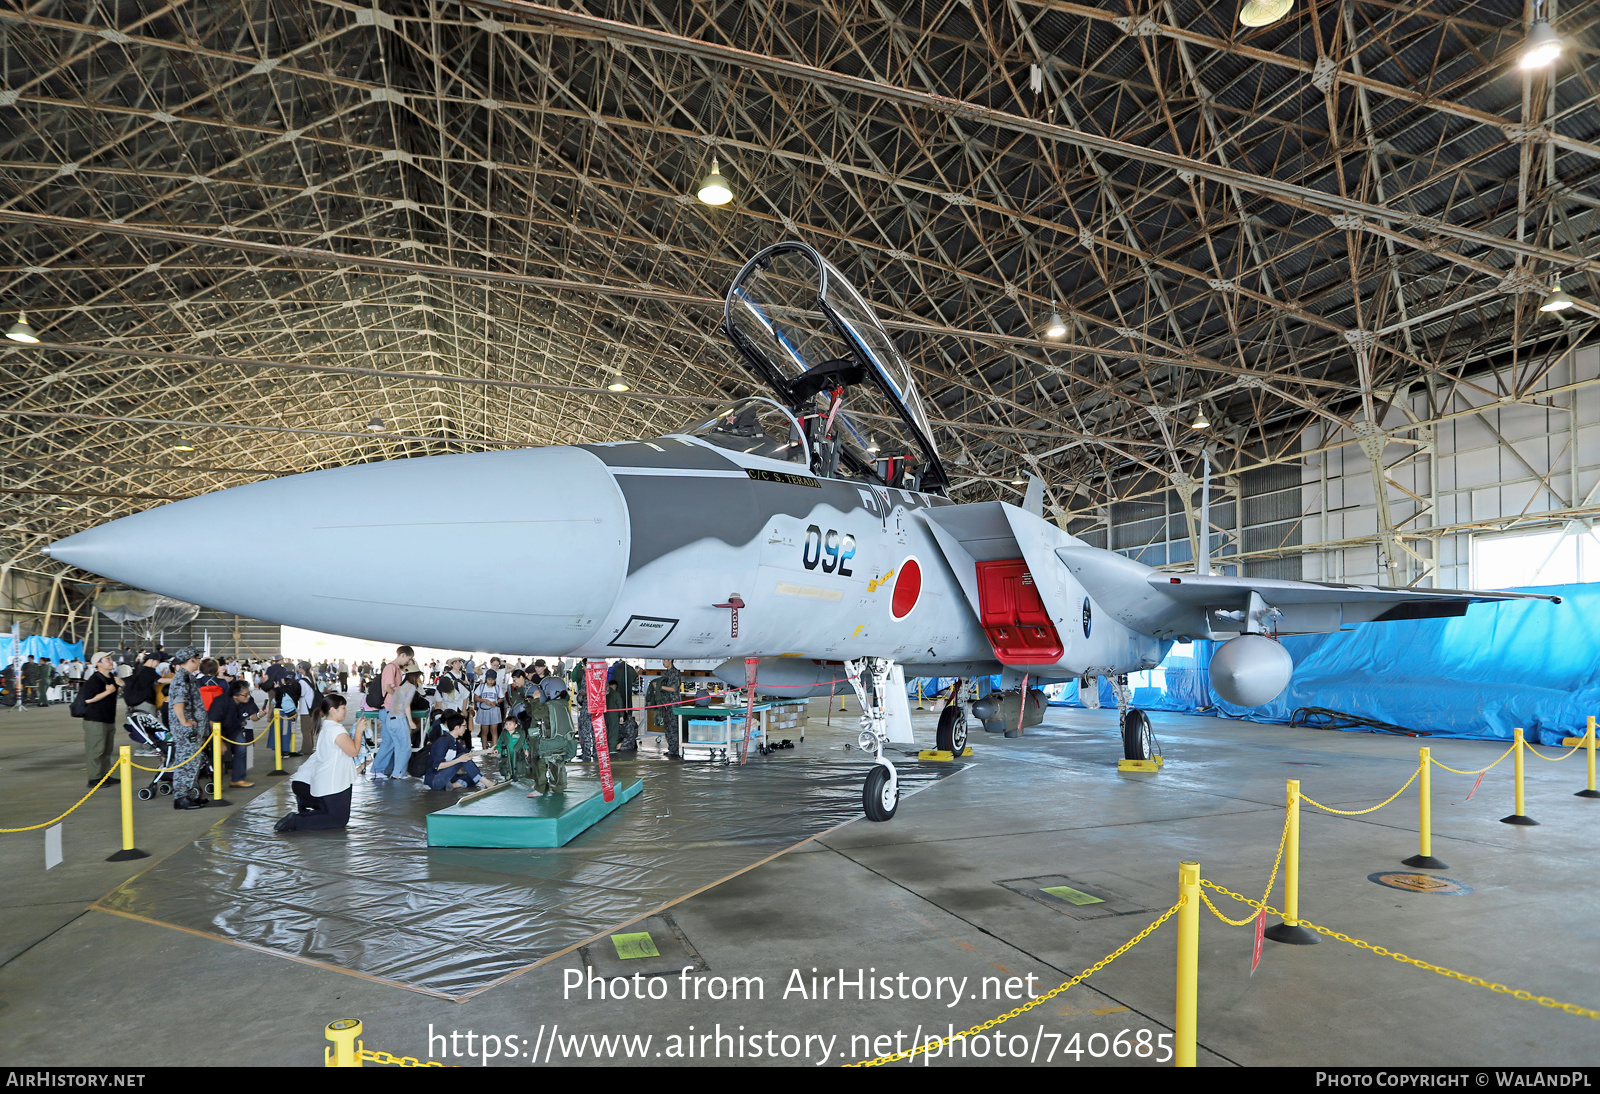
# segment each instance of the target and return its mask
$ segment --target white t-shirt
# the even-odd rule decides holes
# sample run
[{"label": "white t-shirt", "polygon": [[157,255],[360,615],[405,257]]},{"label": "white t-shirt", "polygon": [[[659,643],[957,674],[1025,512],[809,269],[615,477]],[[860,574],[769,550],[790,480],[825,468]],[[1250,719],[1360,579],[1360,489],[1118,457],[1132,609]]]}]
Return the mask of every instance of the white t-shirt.
[{"label": "white t-shirt", "polygon": [[293,781],[306,783],[312,796],[325,797],[343,792],[353,785],[356,767],[355,757],[344,754],[337,743],[340,736],[350,737],[348,729],[341,723],[326,718],[322,723],[315,750],[311,758],[296,771]]}]

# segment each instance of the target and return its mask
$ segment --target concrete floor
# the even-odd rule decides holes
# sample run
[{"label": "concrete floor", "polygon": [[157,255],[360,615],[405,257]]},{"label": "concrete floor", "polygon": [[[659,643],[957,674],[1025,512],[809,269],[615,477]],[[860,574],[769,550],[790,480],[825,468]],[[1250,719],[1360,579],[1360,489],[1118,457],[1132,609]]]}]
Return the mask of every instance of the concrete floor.
[{"label": "concrete floor", "polygon": [[[661,1001],[564,999],[564,982],[585,968],[577,952],[459,1004],[86,907],[151,864],[103,862],[119,845],[116,797],[98,794],[64,822],[65,863],[45,872],[41,832],[0,836],[0,1065],[319,1064],[326,1022],[361,1017],[367,1046],[414,1057],[467,1051],[480,1056],[486,1032],[516,1054],[490,1063],[524,1063],[573,1035],[650,1034],[640,1063],[684,1051],[684,1037],[738,1033],[816,1064],[821,1046],[835,1065],[923,1033],[965,1029],[1018,1005],[977,996],[986,977],[1029,977],[1050,988],[1116,949],[1175,900],[1178,861],[1198,858],[1207,879],[1257,897],[1265,884],[1281,826],[1285,778],[1300,777],[1305,794],[1342,809],[1375,805],[1401,784],[1415,765],[1416,740],[1156,715],[1169,764],[1160,775],[1119,775],[1112,712],[1057,710],[1018,741],[977,734],[975,764],[906,800],[889,824],[858,821],[675,905],[668,914],[706,967],[698,977],[762,977],[764,1000],[679,1000],[680,977],[657,982]],[[1304,812],[1301,911],[1310,920],[1427,961],[1579,1006],[1600,1007],[1597,802],[1571,796],[1583,786],[1582,754],[1560,765],[1529,758],[1527,809],[1543,826],[1525,829],[1497,823],[1512,807],[1509,759],[1465,802],[1474,779],[1434,772],[1435,853],[1469,894],[1435,895],[1398,891],[1367,880],[1417,850],[1415,792],[1364,818]],[[1600,1058],[1594,1022],[1463,984],[1330,940],[1308,948],[1268,943],[1260,968],[1250,976],[1251,933],[1203,914],[1201,928],[1200,1063],[1252,1065],[1594,1065]],[[1173,920],[1091,980],[992,1031],[968,1053],[1020,1052],[1059,1064],[1153,1065],[1155,1059],[1082,1058],[1126,1030],[1128,1040],[1171,1032],[1176,925]],[[61,708],[0,714],[0,827],[52,817],[83,792],[79,728]],[[830,973],[966,978],[966,999],[934,1001],[783,997],[795,971],[808,983]],[[160,856],[182,847],[228,812],[137,804],[139,846]],[[1053,875],[1107,896],[1115,916],[1052,905],[996,883]],[[1455,767],[1482,767],[1503,750],[1489,742],[1435,741],[1435,755]],[[851,732],[825,728],[818,701],[803,750],[837,759]],[[417,947],[447,945],[459,926],[444,922]],[[241,805],[257,790],[227,794]]]}]

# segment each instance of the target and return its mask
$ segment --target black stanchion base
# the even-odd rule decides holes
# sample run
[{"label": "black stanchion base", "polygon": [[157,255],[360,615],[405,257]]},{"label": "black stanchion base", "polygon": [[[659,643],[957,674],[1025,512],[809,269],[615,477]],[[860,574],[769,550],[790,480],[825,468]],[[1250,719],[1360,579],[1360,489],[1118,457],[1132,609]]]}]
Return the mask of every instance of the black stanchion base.
[{"label": "black stanchion base", "polygon": [[1501,823],[1522,826],[1536,826],[1541,823],[1527,816],[1515,814],[1501,819]]},{"label": "black stanchion base", "polygon": [[126,861],[140,859],[150,857],[150,853],[137,849],[124,849],[116,852],[105,860],[111,862]]},{"label": "black stanchion base", "polygon": [[1402,860],[1403,865],[1419,868],[1440,870],[1448,868],[1447,864],[1431,855],[1425,856],[1418,854]]},{"label": "black stanchion base", "polygon": [[222,798],[212,798],[209,803],[210,806],[223,807],[230,806],[234,803],[226,799]]},{"label": "black stanchion base", "polygon": [[1282,943],[1293,945],[1310,945],[1319,943],[1320,939],[1315,933],[1301,926],[1292,926],[1285,923],[1280,923],[1274,926],[1266,928],[1264,932],[1264,937]]},{"label": "black stanchion base", "polygon": [[1600,791],[1586,789],[1576,792],[1574,796],[1589,798],[1600,798]]},{"label": "black stanchion base", "polygon": [[286,776],[290,773],[285,770],[281,769],[276,769],[266,773],[270,776]]}]

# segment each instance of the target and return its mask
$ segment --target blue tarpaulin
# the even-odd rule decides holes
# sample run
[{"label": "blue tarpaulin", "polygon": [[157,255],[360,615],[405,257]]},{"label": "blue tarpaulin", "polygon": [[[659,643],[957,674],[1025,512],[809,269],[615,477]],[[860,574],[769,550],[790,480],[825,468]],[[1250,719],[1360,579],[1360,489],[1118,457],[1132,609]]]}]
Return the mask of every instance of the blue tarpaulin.
[{"label": "blue tarpaulin", "polygon": [[[1131,675],[1136,708],[1193,713],[1211,708],[1224,717],[1285,724],[1299,707],[1323,707],[1446,737],[1508,739],[1519,726],[1531,742],[1552,743],[1583,732],[1588,714],[1600,714],[1600,582],[1526,590],[1563,597],[1563,603],[1519,601],[1474,606],[1459,618],[1364,624],[1344,633],[1284,637],[1283,642],[1296,664],[1290,684],[1278,698],[1260,707],[1244,708],[1223,702],[1210,691],[1206,666],[1216,643],[1202,642],[1176,647],[1159,670]],[[1078,706],[1076,687],[1068,685],[1056,705]],[[1101,706],[1116,705],[1108,682],[1100,682]]]},{"label": "blue tarpaulin", "polygon": [[1541,600],[1475,605],[1459,618],[1364,624],[1346,633],[1286,637],[1282,643],[1296,662],[1292,682],[1278,698],[1258,708],[1240,708],[1215,699],[1219,713],[1234,718],[1283,723],[1300,707],[1330,708],[1442,736],[1509,740],[1520,726],[1530,742],[1557,743],[1562,737],[1582,734],[1589,714],[1600,714],[1600,583],[1586,583],[1527,590],[1563,597],[1560,606]]},{"label": "blue tarpaulin", "polygon": [[[22,638],[21,645],[22,649],[21,657],[46,657],[55,662],[59,662],[64,659],[78,659],[84,657],[83,642],[70,643],[54,638],[32,636]],[[13,659],[12,640],[9,635],[0,635],[0,666],[10,664]]]}]

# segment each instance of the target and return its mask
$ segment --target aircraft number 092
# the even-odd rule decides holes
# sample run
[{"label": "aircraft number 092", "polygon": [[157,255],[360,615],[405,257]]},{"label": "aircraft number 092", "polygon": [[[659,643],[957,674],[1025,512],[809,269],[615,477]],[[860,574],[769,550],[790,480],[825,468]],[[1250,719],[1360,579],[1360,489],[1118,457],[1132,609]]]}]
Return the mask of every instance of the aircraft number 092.
[{"label": "aircraft number 092", "polygon": [[825,532],[817,525],[810,525],[807,529],[803,552],[803,566],[809,570],[816,569],[820,563],[822,570],[827,573],[837,573],[841,576],[854,576],[848,562],[857,553],[855,536],[830,529]]}]

